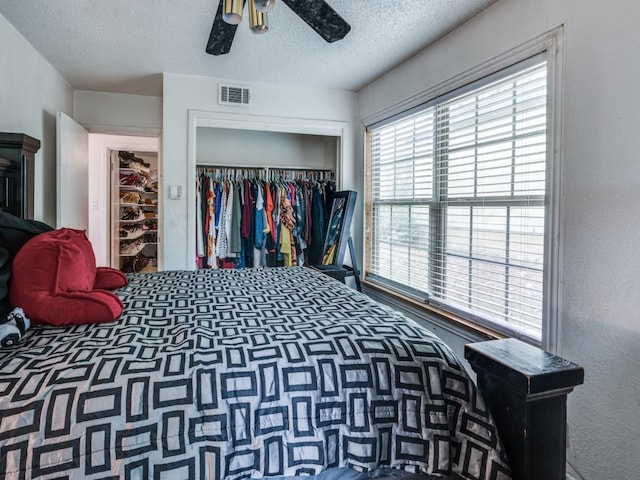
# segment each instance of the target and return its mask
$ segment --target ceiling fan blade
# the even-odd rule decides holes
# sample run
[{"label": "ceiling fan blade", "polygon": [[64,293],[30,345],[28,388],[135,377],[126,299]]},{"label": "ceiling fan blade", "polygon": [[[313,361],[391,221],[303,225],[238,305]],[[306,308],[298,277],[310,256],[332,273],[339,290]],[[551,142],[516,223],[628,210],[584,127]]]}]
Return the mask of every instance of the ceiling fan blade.
[{"label": "ceiling fan blade", "polygon": [[[223,6],[224,0],[220,0],[218,6],[206,48],[206,53],[214,55],[223,55],[229,53],[238,25],[227,24],[222,17]],[[246,2],[245,0],[243,2],[243,9]]]},{"label": "ceiling fan blade", "polygon": [[323,0],[281,0],[291,9],[329,43],[342,39],[350,30],[350,25],[332,8]]}]

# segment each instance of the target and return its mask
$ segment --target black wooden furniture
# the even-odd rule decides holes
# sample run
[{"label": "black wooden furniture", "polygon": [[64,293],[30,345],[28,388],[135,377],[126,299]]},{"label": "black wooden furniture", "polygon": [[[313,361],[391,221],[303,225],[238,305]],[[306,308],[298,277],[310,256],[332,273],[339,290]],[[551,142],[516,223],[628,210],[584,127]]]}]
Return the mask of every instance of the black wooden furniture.
[{"label": "black wooden furniture", "polygon": [[32,219],[34,212],[34,189],[33,185],[35,161],[35,154],[40,147],[40,141],[25,134],[11,133],[0,133],[0,211],[12,214],[21,218]]},{"label": "black wooden furniture", "polygon": [[584,371],[582,367],[515,339],[503,339],[465,345],[465,357],[477,374],[477,383],[495,420],[512,467],[513,480],[566,480],[566,398],[575,386],[582,384],[584,380]]}]

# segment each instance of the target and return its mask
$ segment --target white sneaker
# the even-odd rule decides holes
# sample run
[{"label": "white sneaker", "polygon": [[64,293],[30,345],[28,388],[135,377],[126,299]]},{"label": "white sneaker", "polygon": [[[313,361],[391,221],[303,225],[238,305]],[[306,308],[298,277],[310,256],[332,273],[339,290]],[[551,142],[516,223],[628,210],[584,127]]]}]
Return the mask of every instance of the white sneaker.
[{"label": "white sneaker", "polygon": [[129,226],[125,226],[120,229],[120,238],[125,239],[132,240],[137,239],[144,235],[147,229],[146,227],[142,226],[134,225]]},{"label": "white sneaker", "polygon": [[128,256],[134,256],[141,252],[145,245],[141,240],[136,240],[131,242],[121,244],[120,249],[120,254]]}]

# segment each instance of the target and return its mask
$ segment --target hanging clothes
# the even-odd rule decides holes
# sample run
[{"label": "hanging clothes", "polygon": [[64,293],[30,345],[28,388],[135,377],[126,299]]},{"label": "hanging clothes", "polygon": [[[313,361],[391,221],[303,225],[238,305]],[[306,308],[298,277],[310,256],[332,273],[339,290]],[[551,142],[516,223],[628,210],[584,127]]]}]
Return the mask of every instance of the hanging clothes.
[{"label": "hanging clothes", "polygon": [[206,177],[208,185],[207,186],[207,203],[209,208],[208,213],[208,221],[206,222],[207,242],[207,264],[208,268],[217,268],[216,241],[217,237],[216,222],[216,189],[213,180],[207,177]]},{"label": "hanging clothes", "polygon": [[325,179],[328,171],[312,171],[301,169],[283,169],[273,170],[266,175],[266,169],[253,169],[224,167],[218,168],[201,167],[198,172],[197,185],[196,251],[198,267],[203,268],[243,268],[267,266],[289,266],[311,264],[319,264],[324,240],[326,211],[331,208],[327,201],[326,191],[335,191],[335,182]]},{"label": "hanging clothes", "polygon": [[292,246],[293,242],[293,233],[296,227],[296,219],[294,215],[293,207],[289,198],[287,188],[281,188],[280,213],[280,222],[281,226],[280,237],[280,251],[283,256],[284,265],[289,266],[296,265],[295,260],[295,250]]},{"label": "hanging clothes", "polygon": [[321,263],[324,240],[326,234],[325,225],[325,211],[323,193],[319,185],[313,188],[311,214],[312,218],[311,225],[311,240],[308,251],[309,263],[313,265],[318,265]]},{"label": "hanging clothes", "polygon": [[260,184],[256,184],[255,218],[254,225],[253,259],[254,257],[253,266],[256,267],[261,267],[266,266],[266,241],[267,235],[270,235],[270,227],[267,218],[263,191],[264,187]]},{"label": "hanging clothes", "polygon": [[197,205],[196,212],[196,225],[197,229],[196,234],[196,253],[198,257],[204,256],[205,251],[204,247],[202,221],[202,208],[201,203],[202,187],[203,189],[201,178],[199,178],[197,182],[197,190],[196,201]]},{"label": "hanging clothes", "polygon": [[229,254],[234,254],[228,256],[239,257],[242,249],[241,238],[242,209],[241,196],[241,184],[235,184],[231,181],[229,187],[233,189],[232,208],[227,211],[230,216]]},{"label": "hanging clothes", "polygon": [[227,186],[223,184],[222,191],[220,214],[218,225],[218,231],[216,247],[216,256],[219,258],[226,258],[228,253],[226,219],[228,193]]}]

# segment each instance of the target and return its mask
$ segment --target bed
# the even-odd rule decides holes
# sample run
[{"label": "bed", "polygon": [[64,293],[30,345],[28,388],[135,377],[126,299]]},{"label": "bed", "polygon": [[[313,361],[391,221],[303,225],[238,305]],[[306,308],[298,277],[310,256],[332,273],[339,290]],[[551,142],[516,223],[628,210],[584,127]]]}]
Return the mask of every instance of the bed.
[{"label": "bed", "polygon": [[16,347],[0,349],[0,479],[58,478],[229,479],[322,475],[326,478],[389,478],[412,474],[421,479],[450,478],[501,480],[512,478],[498,432],[481,395],[451,350],[426,329],[339,282],[306,267],[235,270],[174,271],[129,275],[129,285],[115,292],[124,304],[124,312],[117,322],[61,328],[34,325]]}]

